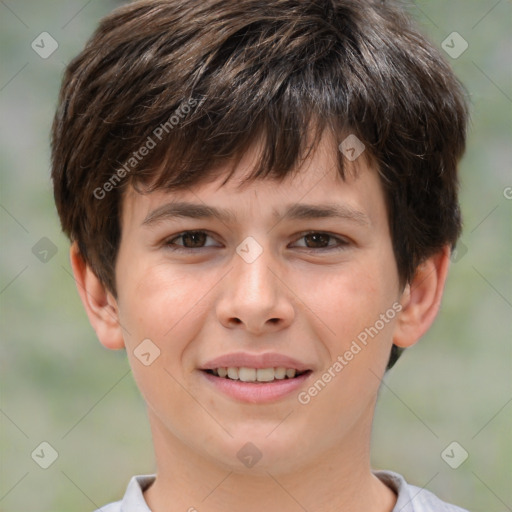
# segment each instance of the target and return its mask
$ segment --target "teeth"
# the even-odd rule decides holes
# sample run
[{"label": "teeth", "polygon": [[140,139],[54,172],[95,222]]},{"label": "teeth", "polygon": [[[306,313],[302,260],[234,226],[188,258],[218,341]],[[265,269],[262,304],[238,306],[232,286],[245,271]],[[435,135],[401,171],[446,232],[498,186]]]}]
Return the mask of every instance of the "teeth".
[{"label": "teeth", "polygon": [[238,369],[237,368],[229,367],[227,370],[227,375],[230,379],[237,380],[239,379]]},{"label": "teeth", "polygon": [[246,382],[255,382],[257,373],[256,369],[252,368],[241,367],[238,371],[238,376],[239,380]]},{"label": "teeth", "polygon": [[282,367],[279,367],[274,369],[274,374],[276,379],[284,379],[286,376],[286,368]]},{"label": "teeth", "polygon": [[244,367],[222,367],[212,370],[214,374],[220,377],[235,380],[239,380],[245,382],[271,382],[275,380],[281,380],[287,378],[295,378],[297,374],[297,369],[288,369],[284,367],[268,368],[263,368],[259,369]]},{"label": "teeth", "polygon": [[257,369],[256,374],[256,380],[260,382],[266,382],[273,381],[275,377],[274,378],[275,373],[273,368],[267,368],[265,369]]},{"label": "teeth", "polygon": [[287,369],[286,372],[286,376],[289,378],[294,378],[296,374],[296,370],[294,369]]}]

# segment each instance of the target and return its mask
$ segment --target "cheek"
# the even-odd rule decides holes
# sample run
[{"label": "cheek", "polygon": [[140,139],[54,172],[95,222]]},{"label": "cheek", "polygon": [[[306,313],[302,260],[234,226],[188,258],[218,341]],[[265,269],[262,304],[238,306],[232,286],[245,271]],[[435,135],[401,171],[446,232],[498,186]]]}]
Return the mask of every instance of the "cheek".
[{"label": "cheek", "polygon": [[306,396],[301,396],[305,400],[310,400],[310,417],[325,418],[326,413],[331,416],[334,428],[342,430],[350,429],[357,421],[371,410],[376,399],[382,375],[391,350],[393,329],[396,318],[396,311],[393,307],[395,297],[376,285],[366,274],[354,275],[332,286],[343,285],[346,293],[336,293],[332,290],[332,296],[338,298],[338,305],[330,304],[323,319],[335,333],[322,338],[330,357],[318,377],[306,391]]},{"label": "cheek", "polygon": [[187,337],[186,330],[192,326],[190,320],[193,316],[196,320],[201,310],[201,298],[204,294],[204,281],[192,279],[189,274],[180,273],[166,265],[156,265],[145,267],[134,266],[120,289],[120,317],[129,332],[127,336],[131,339],[131,343],[136,343],[145,338],[151,338],[163,350],[178,350],[180,341],[186,342]]},{"label": "cheek", "polygon": [[380,260],[376,258],[372,261],[363,259],[338,270],[320,276],[316,274],[314,282],[310,279],[303,278],[301,285],[306,294],[304,301],[317,316],[325,327],[328,338],[334,338],[343,344],[355,337],[362,329],[374,324],[381,314],[386,312],[391,306],[396,297],[396,284],[393,272]]},{"label": "cheek", "polygon": [[185,379],[184,353],[197,336],[205,306],[200,298],[205,295],[204,280],[191,279],[190,274],[185,275],[165,265],[155,265],[144,267],[135,263],[126,274],[119,291],[119,314],[121,323],[125,329],[124,334],[128,357],[135,381],[148,406],[157,416],[168,409],[169,397],[172,396],[173,407],[179,409],[190,406],[190,398],[180,384]]}]

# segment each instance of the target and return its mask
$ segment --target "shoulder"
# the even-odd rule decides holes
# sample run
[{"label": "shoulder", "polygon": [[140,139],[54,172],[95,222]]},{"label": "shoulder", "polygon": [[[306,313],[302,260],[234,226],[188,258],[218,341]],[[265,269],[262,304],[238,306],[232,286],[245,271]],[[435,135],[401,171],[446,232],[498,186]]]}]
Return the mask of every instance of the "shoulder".
[{"label": "shoulder", "polygon": [[375,471],[374,474],[385,484],[396,492],[398,497],[397,502],[393,511],[410,512],[468,512],[468,511],[452,504],[446,503],[427,490],[407,483],[403,477],[397,473],[389,471]]},{"label": "shoulder", "polygon": [[117,501],[103,506],[95,511],[96,512],[122,512],[122,511],[121,507],[122,503],[121,501]]}]

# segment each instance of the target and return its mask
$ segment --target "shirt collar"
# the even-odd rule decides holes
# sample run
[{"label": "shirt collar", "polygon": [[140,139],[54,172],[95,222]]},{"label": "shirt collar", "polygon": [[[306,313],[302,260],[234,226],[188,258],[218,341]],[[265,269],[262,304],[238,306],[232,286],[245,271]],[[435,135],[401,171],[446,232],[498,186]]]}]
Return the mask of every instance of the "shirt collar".
[{"label": "shirt collar", "polygon": [[379,478],[380,480],[397,494],[397,501],[392,512],[415,512],[413,504],[414,496],[410,496],[409,487],[404,478],[400,474],[390,471],[373,471],[373,474]]},{"label": "shirt collar", "polygon": [[144,498],[143,493],[154,481],[157,475],[152,475],[138,475],[131,478],[121,503],[121,512],[151,512]]},{"label": "shirt collar", "polygon": [[[154,481],[157,475],[138,475],[131,478],[121,503],[121,512],[151,512],[144,498],[143,493]],[[389,471],[375,471],[372,473],[397,494],[397,502],[392,512],[415,512],[413,501],[415,497],[410,495],[409,487],[404,479],[400,474]]]}]

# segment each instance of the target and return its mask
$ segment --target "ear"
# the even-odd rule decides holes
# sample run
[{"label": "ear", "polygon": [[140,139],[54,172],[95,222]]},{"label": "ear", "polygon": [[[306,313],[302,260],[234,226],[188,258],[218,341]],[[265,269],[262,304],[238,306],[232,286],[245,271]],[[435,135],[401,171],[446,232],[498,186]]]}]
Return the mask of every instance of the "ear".
[{"label": "ear", "polygon": [[124,348],[124,341],[121,327],[119,323],[118,308],[116,300],[97,277],[90,267],[86,264],[81,255],[76,242],[71,245],[70,254],[71,265],[79,294],[91,324],[96,333],[99,340],[106,348],[113,349],[119,349]]},{"label": "ear", "polygon": [[431,326],[438,312],[440,305],[450,262],[450,246],[445,246],[442,250],[435,254],[419,265],[411,282],[407,284],[400,300],[402,308],[395,325],[393,343],[400,347],[409,347],[416,343]]}]

